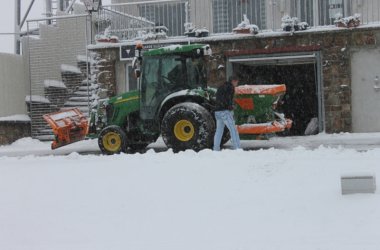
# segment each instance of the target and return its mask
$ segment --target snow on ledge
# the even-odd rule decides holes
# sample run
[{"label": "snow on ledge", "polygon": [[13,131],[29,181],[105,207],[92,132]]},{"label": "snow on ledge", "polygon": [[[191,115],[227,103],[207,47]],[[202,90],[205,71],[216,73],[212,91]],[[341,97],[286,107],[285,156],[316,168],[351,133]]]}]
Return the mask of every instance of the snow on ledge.
[{"label": "snow on ledge", "polygon": [[50,101],[46,98],[42,96],[35,95],[29,96],[29,95],[25,97],[25,102],[29,103],[30,102],[43,103],[50,104]]},{"label": "snow on ledge", "polygon": [[64,72],[69,72],[81,74],[82,73],[78,67],[65,64],[62,64],[61,67],[61,71]]},{"label": "snow on ledge", "polygon": [[28,115],[22,114],[17,114],[13,115],[3,117],[0,117],[0,122],[3,121],[20,121],[24,122],[31,121],[30,117]]},{"label": "snow on ledge", "polygon": [[[247,34],[225,33],[210,34],[208,37],[199,37],[201,38],[193,37],[182,36],[172,37],[168,37],[167,39],[154,41],[144,41],[144,43],[151,44],[167,44],[169,45],[181,42],[196,43],[200,43],[213,41],[226,40],[233,40],[246,39],[247,37],[264,38],[276,37],[285,36],[289,36],[294,35],[290,32],[284,31],[280,29],[278,30],[261,30],[257,35]],[[332,31],[336,31],[349,30],[351,29],[337,27],[334,25],[328,25],[324,26],[313,26],[306,30],[302,30],[294,32],[295,34],[310,33],[322,33]],[[123,45],[136,45],[137,40],[124,40],[117,43],[98,43],[95,45],[88,45],[87,48],[93,50],[97,49],[118,48]],[[357,30],[360,29],[376,28],[380,28],[380,22],[373,22],[375,23],[363,24],[353,29]]]},{"label": "snow on ledge", "polygon": [[62,81],[52,80],[45,80],[44,82],[44,86],[47,88],[52,87],[65,89],[67,88],[63,82]]}]

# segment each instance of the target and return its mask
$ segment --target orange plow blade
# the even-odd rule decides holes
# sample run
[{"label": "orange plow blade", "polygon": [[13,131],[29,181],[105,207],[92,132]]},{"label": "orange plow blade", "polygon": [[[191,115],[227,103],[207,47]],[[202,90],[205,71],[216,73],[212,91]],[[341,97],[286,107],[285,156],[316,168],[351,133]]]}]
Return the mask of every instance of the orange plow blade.
[{"label": "orange plow blade", "polygon": [[74,108],[43,115],[43,117],[45,120],[51,127],[55,136],[55,139],[52,143],[51,148],[54,149],[79,141],[84,139],[88,132],[88,121],[86,117],[81,113],[79,109]]}]

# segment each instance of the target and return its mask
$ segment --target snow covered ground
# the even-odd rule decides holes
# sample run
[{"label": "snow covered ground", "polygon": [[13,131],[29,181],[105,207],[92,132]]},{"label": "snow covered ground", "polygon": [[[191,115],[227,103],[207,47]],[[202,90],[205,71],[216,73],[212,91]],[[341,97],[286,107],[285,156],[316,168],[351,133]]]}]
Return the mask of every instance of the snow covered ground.
[{"label": "snow covered ground", "polygon": [[210,150],[204,150],[198,153],[188,151],[175,154],[165,148],[161,141],[151,145],[149,150],[143,154],[107,156],[86,153],[98,151],[95,140],[80,142],[52,152],[48,144],[27,138],[18,141],[11,145],[0,147],[0,249],[9,250],[74,250],[94,249],[183,250],[205,249],[210,250],[276,249],[289,250],[380,250],[380,193],[341,195],[340,176],[360,174],[380,176],[380,133],[366,134],[323,134],[307,137],[273,138],[268,141],[243,141],[244,150],[214,152]]}]

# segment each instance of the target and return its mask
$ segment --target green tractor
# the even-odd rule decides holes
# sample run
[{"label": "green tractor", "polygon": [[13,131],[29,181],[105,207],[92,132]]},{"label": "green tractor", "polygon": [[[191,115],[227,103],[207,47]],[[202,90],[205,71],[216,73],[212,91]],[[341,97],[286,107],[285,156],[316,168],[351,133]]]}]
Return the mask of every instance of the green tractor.
[{"label": "green tractor", "polygon": [[[136,46],[136,56],[133,63],[139,82],[138,90],[130,91],[98,103],[97,112],[92,112],[88,128],[88,137],[98,137],[99,147],[104,154],[116,154],[122,152],[137,151],[146,148],[148,144],[156,141],[160,135],[168,148],[172,148],[174,152],[190,149],[197,151],[212,147],[215,128],[215,122],[213,113],[216,89],[207,86],[207,68],[208,59],[211,55],[211,49],[209,45],[194,44],[190,45],[174,45],[142,52],[142,46]],[[239,132],[241,136],[265,134],[282,131],[290,127],[291,122],[273,110],[274,106],[285,92],[285,85],[260,85],[259,89],[257,85],[247,85],[236,88],[236,105],[235,114]],[[61,146],[77,140],[64,139],[52,125],[56,138],[55,144]],[[72,133],[76,129],[75,122],[68,130]],[[229,136],[226,132],[223,142],[228,141]]]},{"label": "green tractor", "polygon": [[99,105],[98,111],[91,116],[90,133],[98,134],[99,146],[103,153],[112,154],[130,150],[137,150],[145,148],[148,144],[154,142],[161,135],[166,145],[176,151],[189,149],[198,150],[212,146],[215,124],[212,113],[212,97],[215,90],[207,87],[206,62],[206,57],[212,54],[209,46],[193,44],[195,45],[173,46],[147,51],[142,56],[141,47],[136,48],[136,56],[133,64],[136,74],[139,78],[139,90],[125,93],[119,96],[114,97]]}]

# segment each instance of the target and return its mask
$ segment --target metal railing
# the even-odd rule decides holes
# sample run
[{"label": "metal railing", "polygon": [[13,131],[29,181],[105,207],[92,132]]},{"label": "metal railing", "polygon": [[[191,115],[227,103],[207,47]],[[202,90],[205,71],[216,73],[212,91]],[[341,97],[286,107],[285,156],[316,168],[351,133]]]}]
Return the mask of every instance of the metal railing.
[{"label": "metal railing", "polygon": [[[185,0],[160,0],[152,2],[149,1],[107,5],[103,7],[99,14],[99,20],[97,26],[99,26],[98,30],[101,32],[108,28],[107,32],[111,34],[119,37],[119,39],[132,39],[136,37],[141,36],[141,32],[148,33],[156,28],[161,30],[164,28],[168,36],[176,36],[184,34],[184,23],[188,20],[187,1]],[[99,24],[103,22],[105,24]]]},{"label": "metal railing", "polygon": [[[252,24],[256,24],[261,30],[276,30],[281,29],[282,17],[288,15],[291,17],[297,17],[301,22],[306,22],[311,26],[317,26],[334,25],[335,20],[338,15],[345,17],[352,16],[357,13],[360,14],[360,20],[362,24],[366,24],[380,21],[380,1],[376,0],[272,0],[270,1],[262,0],[158,0],[132,1],[118,0],[119,3],[105,6],[103,11],[107,13],[105,18],[100,18],[100,21],[116,19],[111,26],[110,31],[118,35],[122,39],[129,39],[134,37],[137,33],[137,29],[143,30],[150,29],[154,26],[163,26],[168,27],[167,36],[179,36],[185,34],[185,23],[192,23],[194,28],[207,28],[210,33],[230,33],[243,19],[243,15],[246,15]],[[124,30],[132,30],[132,34],[120,34]]]},{"label": "metal railing", "polygon": [[[348,17],[359,13],[362,24],[366,24],[380,21],[380,1],[376,0],[300,0],[273,0],[272,3],[273,14],[277,15],[277,19],[287,14],[298,18],[302,21],[308,22],[310,26],[317,26],[334,25],[337,16]],[[272,24],[272,28],[278,28],[278,21]]]},{"label": "metal railing", "polygon": [[142,31],[146,31],[153,30],[155,24],[152,22],[140,16],[135,16],[112,9],[102,8],[97,15],[97,19],[95,25],[96,33],[111,37],[112,36],[117,36],[118,38],[123,40],[132,39],[139,36]]}]

